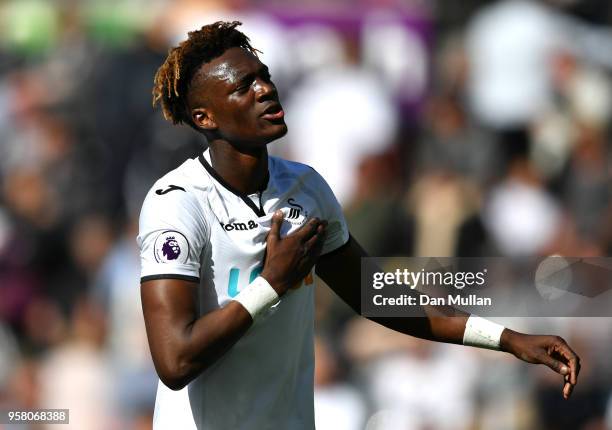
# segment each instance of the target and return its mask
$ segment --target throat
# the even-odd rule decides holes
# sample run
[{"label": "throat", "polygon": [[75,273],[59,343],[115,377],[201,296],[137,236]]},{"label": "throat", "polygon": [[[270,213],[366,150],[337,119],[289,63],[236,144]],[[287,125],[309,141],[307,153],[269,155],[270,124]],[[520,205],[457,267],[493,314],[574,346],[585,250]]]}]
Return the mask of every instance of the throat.
[{"label": "throat", "polygon": [[211,145],[210,149],[211,167],[222,180],[233,189],[244,195],[252,194],[262,192],[267,186],[269,178],[268,165],[268,155],[265,147],[250,151],[240,151],[230,146],[231,150],[225,149],[225,145],[220,147]]}]

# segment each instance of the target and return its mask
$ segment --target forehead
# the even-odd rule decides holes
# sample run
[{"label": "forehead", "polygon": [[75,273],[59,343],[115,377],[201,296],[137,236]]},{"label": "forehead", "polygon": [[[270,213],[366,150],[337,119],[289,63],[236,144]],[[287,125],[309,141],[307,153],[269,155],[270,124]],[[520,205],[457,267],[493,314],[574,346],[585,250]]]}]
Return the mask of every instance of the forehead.
[{"label": "forehead", "polygon": [[227,50],[220,56],[201,66],[199,73],[208,80],[224,82],[231,84],[236,83],[243,77],[248,74],[255,72],[260,69],[263,65],[259,59],[251,53],[241,48],[235,47]]}]

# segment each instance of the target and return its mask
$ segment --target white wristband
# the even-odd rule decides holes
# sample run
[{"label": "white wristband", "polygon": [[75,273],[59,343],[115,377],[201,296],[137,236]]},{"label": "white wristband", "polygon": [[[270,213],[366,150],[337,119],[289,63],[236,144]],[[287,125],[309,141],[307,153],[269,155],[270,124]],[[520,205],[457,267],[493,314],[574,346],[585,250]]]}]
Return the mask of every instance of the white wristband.
[{"label": "white wristband", "polygon": [[249,313],[252,317],[254,321],[264,312],[279,301],[279,297],[277,293],[263,277],[257,276],[248,286],[241,290],[239,294],[235,296],[233,300],[239,302]]},{"label": "white wristband", "polygon": [[498,350],[500,349],[500,341],[501,335],[505,327],[493,322],[471,314],[466,323],[463,339],[463,344],[465,345],[489,349]]}]

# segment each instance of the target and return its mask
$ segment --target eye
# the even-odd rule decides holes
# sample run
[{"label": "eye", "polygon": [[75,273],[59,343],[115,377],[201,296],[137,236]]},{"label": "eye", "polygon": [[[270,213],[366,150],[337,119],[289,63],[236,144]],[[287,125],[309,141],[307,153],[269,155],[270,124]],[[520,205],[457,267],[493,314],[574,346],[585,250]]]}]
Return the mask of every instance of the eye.
[{"label": "eye", "polygon": [[247,77],[240,82],[236,88],[236,92],[242,94],[246,93],[249,89],[254,80],[254,77]]}]

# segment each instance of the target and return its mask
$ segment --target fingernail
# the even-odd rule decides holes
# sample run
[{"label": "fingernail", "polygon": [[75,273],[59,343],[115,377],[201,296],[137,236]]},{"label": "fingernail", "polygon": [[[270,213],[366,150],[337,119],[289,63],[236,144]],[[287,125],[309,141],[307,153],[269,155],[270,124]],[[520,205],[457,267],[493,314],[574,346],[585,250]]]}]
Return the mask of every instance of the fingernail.
[{"label": "fingernail", "polygon": [[569,370],[566,366],[563,366],[561,369],[561,373],[563,374],[567,374]]}]

